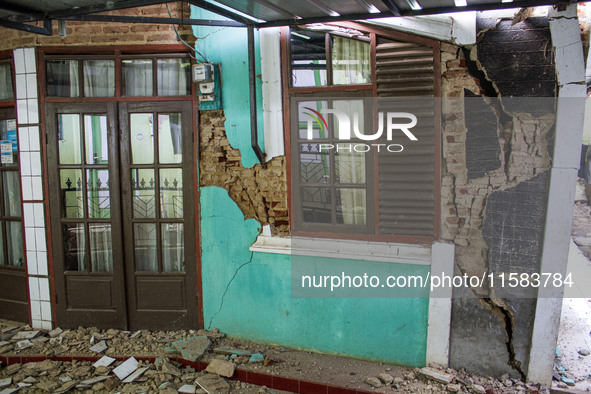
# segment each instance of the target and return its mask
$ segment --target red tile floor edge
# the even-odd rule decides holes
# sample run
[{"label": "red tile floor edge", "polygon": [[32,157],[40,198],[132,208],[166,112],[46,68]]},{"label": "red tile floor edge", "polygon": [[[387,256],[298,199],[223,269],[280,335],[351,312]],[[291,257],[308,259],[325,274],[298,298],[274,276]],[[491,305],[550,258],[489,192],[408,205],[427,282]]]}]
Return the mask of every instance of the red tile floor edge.
[{"label": "red tile floor edge", "polygon": [[[371,391],[339,387],[324,383],[296,379],[238,368],[231,379],[253,384],[264,385],[269,388],[296,393],[308,394],[323,393],[330,394],[334,393],[343,394],[371,394]],[[103,356],[55,356],[31,355],[16,356],[0,355],[0,361],[8,365],[16,363],[38,362],[48,359],[54,361],[63,361],[68,362],[75,361],[97,361]],[[208,363],[200,361],[192,361],[177,357],[167,357],[185,366],[189,366],[197,370],[203,370],[207,367]],[[135,359],[145,361],[154,362],[157,357],[151,356],[137,356]],[[121,361],[133,356],[113,356],[116,360]]]}]

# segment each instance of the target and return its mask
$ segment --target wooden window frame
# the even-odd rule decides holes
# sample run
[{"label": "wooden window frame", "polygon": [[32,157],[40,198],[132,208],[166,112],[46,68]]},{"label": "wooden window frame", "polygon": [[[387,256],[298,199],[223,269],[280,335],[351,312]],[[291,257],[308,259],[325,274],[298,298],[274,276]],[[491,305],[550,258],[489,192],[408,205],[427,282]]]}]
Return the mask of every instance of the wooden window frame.
[{"label": "wooden window frame", "polygon": [[[285,152],[286,156],[288,201],[289,212],[291,212],[290,231],[293,236],[362,240],[380,242],[392,242],[426,244],[438,240],[440,235],[441,201],[440,191],[441,185],[442,152],[441,141],[441,110],[440,105],[435,105],[435,152],[434,213],[433,236],[401,235],[380,234],[377,229],[379,218],[379,204],[378,181],[379,169],[377,164],[378,154],[373,154],[373,178],[374,192],[367,194],[366,199],[374,198],[374,224],[377,230],[372,234],[358,234],[330,231],[314,231],[298,228],[292,215],[295,211],[293,175],[297,173],[297,169],[292,169],[293,139],[290,102],[291,98],[313,93],[321,93],[329,97],[345,93],[352,94],[365,91],[372,97],[377,97],[376,63],[376,49],[378,37],[417,44],[429,47],[433,50],[435,84],[434,89],[434,96],[436,100],[441,96],[440,50],[438,41],[399,32],[387,30],[355,22],[336,22],[327,24],[337,27],[351,28],[368,34],[370,38],[370,57],[371,83],[354,85],[328,85],[328,76],[326,86],[298,87],[292,87],[290,36],[290,31],[288,27],[281,28],[281,62]],[[327,73],[330,58],[327,53]],[[316,101],[319,97],[310,97]]]}]

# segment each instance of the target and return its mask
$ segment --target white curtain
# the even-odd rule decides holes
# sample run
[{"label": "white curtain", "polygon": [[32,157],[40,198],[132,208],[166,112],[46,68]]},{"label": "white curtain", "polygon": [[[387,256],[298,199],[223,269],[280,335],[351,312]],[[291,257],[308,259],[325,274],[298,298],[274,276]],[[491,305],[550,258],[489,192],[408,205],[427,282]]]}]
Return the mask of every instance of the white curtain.
[{"label": "white curtain", "polygon": [[[366,184],[366,153],[354,151],[355,140],[339,143],[339,152],[335,156],[335,169],[338,183],[343,184],[353,184],[362,186]],[[365,225],[367,220],[366,195],[366,188],[337,188],[337,193],[339,193],[342,210],[343,223],[354,225]],[[338,110],[350,114],[351,121],[353,121],[353,113],[359,114],[359,124],[360,130],[363,130],[364,118],[364,106],[362,100],[340,100],[333,102],[333,107]],[[338,137],[338,128],[335,121],[335,137]]]},{"label": "white curtain", "polygon": [[10,64],[0,64],[0,100],[9,100],[14,99],[13,85],[12,80],[12,73],[11,69]]},{"label": "white curtain", "polygon": [[114,60],[86,60],[83,65],[84,79],[84,91],[86,97],[110,97],[114,96],[115,88],[115,77]]},{"label": "white curtain", "polygon": [[337,85],[340,84],[359,84],[371,82],[370,61],[370,46],[368,42],[336,36],[334,36],[333,41],[332,57],[333,77],[333,83]]},{"label": "white curtain", "polygon": [[123,68],[125,83],[125,96],[153,96],[153,83],[152,60],[123,60]]},{"label": "white curtain", "polygon": [[170,59],[158,59],[157,65],[158,75],[158,96],[170,96],[185,95],[189,94],[188,87],[188,75],[186,65],[182,62],[188,62],[186,59],[176,58]]},{"label": "white curtain", "polygon": [[162,241],[163,271],[167,272],[184,271],[184,227],[182,223],[162,224]]},{"label": "white curtain", "polygon": [[92,272],[113,272],[112,244],[111,239],[111,225],[101,224],[90,224],[90,244],[92,267]]}]

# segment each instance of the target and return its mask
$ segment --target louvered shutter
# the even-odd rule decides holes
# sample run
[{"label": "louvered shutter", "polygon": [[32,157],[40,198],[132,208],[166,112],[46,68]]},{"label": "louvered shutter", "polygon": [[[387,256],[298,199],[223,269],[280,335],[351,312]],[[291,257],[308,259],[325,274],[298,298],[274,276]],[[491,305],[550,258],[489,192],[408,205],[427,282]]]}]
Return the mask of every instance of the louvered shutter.
[{"label": "louvered shutter", "polygon": [[[410,112],[418,117],[418,123],[411,131],[419,141],[411,141],[400,131],[394,133],[393,141],[379,141],[386,144],[399,144],[405,146],[401,153],[380,152],[378,156],[378,192],[379,221],[378,226],[380,234],[415,236],[434,236],[435,208],[435,115],[433,98],[435,93],[435,69],[433,48],[410,43],[393,42],[381,39],[376,47],[376,65],[378,101],[378,111]],[[387,103],[380,98],[390,98]]]}]

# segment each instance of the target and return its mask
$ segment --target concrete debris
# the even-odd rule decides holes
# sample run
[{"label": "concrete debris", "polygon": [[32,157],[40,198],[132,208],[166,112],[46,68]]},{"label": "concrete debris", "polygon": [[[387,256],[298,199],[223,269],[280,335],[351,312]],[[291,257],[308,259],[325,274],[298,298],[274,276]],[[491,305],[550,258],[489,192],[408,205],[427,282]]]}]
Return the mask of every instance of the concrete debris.
[{"label": "concrete debris", "polygon": [[394,379],[390,374],[386,373],[382,373],[378,375],[378,379],[385,384],[388,385],[392,383],[393,383]]},{"label": "concrete debris", "polygon": [[54,338],[58,336],[63,333],[63,331],[62,329],[58,327],[48,332],[48,335],[50,338]]},{"label": "concrete debris", "polygon": [[452,382],[453,378],[451,375],[434,369],[435,368],[425,367],[420,370],[422,374],[429,378],[437,381],[443,383],[448,384]]},{"label": "concrete debris", "polygon": [[131,357],[114,369],[113,372],[120,380],[124,380],[124,379],[135,371],[138,367],[138,361],[133,357]]},{"label": "concrete debris", "polygon": [[27,340],[22,340],[16,343],[19,350],[27,349],[28,348],[33,347],[33,343],[30,340],[26,339]]},{"label": "concrete debris", "polygon": [[574,386],[575,384],[575,383],[574,379],[565,377],[563,376],[561,380],[563,380],[561,381],[569,386]]},{"label": "concrete debris", "polygon": [[104,386],[105,390],[110,391],[108,392],[112,391],[120,385],[120,380],[114,377],[110,377],[104,382]]},{"label": "concrete debris", "polygon": [[224,360],[218,359],[212,359],[205,371],[211,373],[219,375],[224,377],[228,377],[228,378],[233,376],[236,368],[236,364]]},{"label": "concrete debris", "polygon": [[166,359],[161,363],[160,368],[160,370],[164,373],[165,373],[178,377],[182,376],[181,375],[181,371],[175,366],[167,359]]},{"label": "concrete debris", "polygon": [[222,394],[227,394],[230,390],[230,386],[227,381],[218,375],[214,374],[207,374],[196,379],[195,383],[202,389],[209,393]]},{"label": "concrete debris", "polygon": [[1,391],[0,390],[0,394],[10,394],[14,393],[18,391],[18,388],[8,388]]},{"label": "concrete debris", "polygon": [[473,384],[471,387],[471,391],[475,393],[476,394],[486,394],[486,389],[482,386],[477,384]]},{"label": "concrete debris", "polygon": [[71,390],[76,387],[77,382],[75,381],[71,381],[66,383],[65,383],[60,387],[54,391],[54,394],[62,394],[67,392]]},{"label": "concrete debris", "polygon": [[193,361],[195,361],[202,356],[205,351],[209,348],[211,342],[207,336],[196,336],[185,339],[182,339],[178,341],[172,342],[172,346],[178,350],[181,354],[183,358]]},{"label": "concrete debris", "polygon": [[382,387],[382,384],[378,378],[373,377],[369,377],[365,379],[365,383],[371,386],[372,387],[377,388]]},{"label": "concrete debris", "polygon": [[0,382],[0,388],[3,388],[11,385],[12,383],[12,379],[10,376],[9,378],[1,379]]},{"label": "concrete debris", "polygon": [[578,350],[578,353],[582,356],[588,356],[590,353],[589,349],[583,348],[582,348]]},{"label": "concrete debris", "polygon": [[448,384],[446,387],[447,391],[453,393],[459,392],[462,390],[462,386],[459,384]]},{"label": "concrete debris", "polygon": [[133,382],[137,379],[149,369],[149,367],[144,367],[138,369],[122,381],[124,382],[122,383],[129,383]]},{"label": "concrete debris", "polygon": [[108,346],[107,346],[105,341],[103,340],[102,340],[88,349],[90,350],[90,351],[98,353],[101,353],[107,350]]}]

